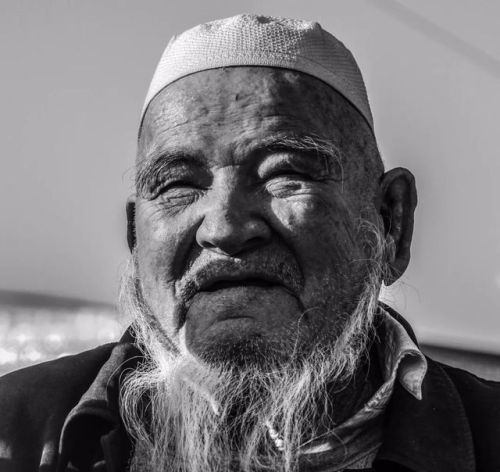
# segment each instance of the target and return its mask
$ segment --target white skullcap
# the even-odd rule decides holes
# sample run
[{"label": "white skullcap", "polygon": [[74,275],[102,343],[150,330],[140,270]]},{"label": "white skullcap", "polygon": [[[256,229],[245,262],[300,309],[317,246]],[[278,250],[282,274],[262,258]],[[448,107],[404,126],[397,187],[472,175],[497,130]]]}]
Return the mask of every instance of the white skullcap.
[{"label": "white skullcap", "polygon": [[210,69],[233,66],[264,66],[288,69],[302,72],[320,79],[344,96],[363,115],[373,132],[373,121],[364,83],[361,73],[352,54],[339,40],[325,30],[316,22],[247,14],[241,14],[236,16],[199,25],[173,37],[168,44],[160,60],[152,79],[141,114],[141,123],[145,112],[152,99],[166,86],[179,79],[193,73]]}]

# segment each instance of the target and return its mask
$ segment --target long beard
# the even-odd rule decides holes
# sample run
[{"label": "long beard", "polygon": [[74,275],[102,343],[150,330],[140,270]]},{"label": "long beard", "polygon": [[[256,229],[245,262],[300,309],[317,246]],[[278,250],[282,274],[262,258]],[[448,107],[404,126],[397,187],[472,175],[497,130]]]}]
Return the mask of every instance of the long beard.
[{"label": "long beard", "polygon": [[139,344],[145,348],[146,360],[139,369],[130,374],[122,387],[120,409],[126,428],[135,440],[135,451],[131,466],[132,472],[169,470],[175,472],[280,471],[289,472],[298,470],[301,447],[325,433],[332,426],[336,408],[334,391],[341,391],[354,377],[360,360],[365,352],[378,304],[381,274],[382,245],[373,268],[356,308],[350,316],[339,317],[343,323],[340,335],[327,346],[319,344],[304,357],[289,359],[286,363],[269,360],[264,369],[251,364],[245,367],[230,364],[207,365],[181,347],[172,345],[142,299],[134,263],[130,264],[122,285],[121,308],[132,317]]}]

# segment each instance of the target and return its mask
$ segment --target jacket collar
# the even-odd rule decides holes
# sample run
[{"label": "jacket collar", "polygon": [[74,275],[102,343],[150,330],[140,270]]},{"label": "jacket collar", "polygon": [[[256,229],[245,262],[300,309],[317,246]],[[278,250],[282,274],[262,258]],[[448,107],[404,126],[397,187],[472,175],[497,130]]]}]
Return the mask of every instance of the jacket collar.
[{"label": "jacket collar", "polygon": [[125,471],[131,454],[132,443],[125,430],[119,411],[119,394],[121,385],[127,373],[135,369],[143,358],[142,354],[135,344],[133,334],[129,328],[112,350],[108,360],[104,363],[90,387],[67,416],[62,429],[59,447],[59,459],[57,471],[75,470],[76,471],[91,470],[96,464],[105,463],[107,471],[113,472]]},{"label": "jacket collar", "polygon": [[462,401],[452,381],[440,366],[429,359],[427,373],[423,383],[423,399],[419,401],[413,397],[397,383],[386,412],[382,445],[376,457],[376,463],[380,465],[387,461],[399,463],[416,472],[434,472],[438,471],[455,472],[475,472],[475,463],[472,436]]},{"label": "jacket collar", "polygon": [[[375,470],[385,470],[384,464],[391,462],[404,466],[415,472],[475,472],[474,452],[471,431],[461,399],[453,383],[444,370],[436,363],[428,358],[428,370],[422,385],[422,400],[417,400],[397,382],[385,414],[383,443],[375,460]],[[67,417],[61,434],[59,471],[64,471],[69,463],[76,470],[90,470],[94,464],[105,462],[108,471],[117,472],[127,470],[127,465],[132,449],[132,443],[126,432],[119,414],[118,402],[120,386],[126,373],[134,369],[143,357],[135,343],[130,328],[113,350],[107,362],[103,365],[91,386]],[[406,321],[390,307],[382,307],[401,323],[416,344],[415,335]]]},{"label": "jacket collar", "polygon": [[[417,400],[404,389],[400,383],[396,383],[393,394],[385,413],[383,443],[376,457],[376,463],[382,464],[386,461],[396,462],[416,472],[434,472],[438,471],[455,472],[472,472],[476,471],[472,434],[461,398],[453,382],[439,364],[428,358],[428,369],[422,385],[422,400]],[[416,344],[416,338],[408,322],[391,308],[384,304],[384,309],[401,323]]]}]

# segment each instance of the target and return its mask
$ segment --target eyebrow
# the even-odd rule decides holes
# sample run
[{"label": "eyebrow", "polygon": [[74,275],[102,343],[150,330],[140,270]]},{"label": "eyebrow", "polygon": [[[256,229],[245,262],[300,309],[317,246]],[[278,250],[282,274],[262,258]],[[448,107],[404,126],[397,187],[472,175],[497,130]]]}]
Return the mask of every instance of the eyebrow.
[{"label": "eyebrow", "polygon": [[250,151],[252,153],[280,149],[315,154],[336,160],[340,158],[339,150],[334,142],[312,135],[280,135],[276,136],[271,136],[262,140],[254,146],[251,146]]},{"label": "eyebrow", "polygon": [[[326,172],[330,175],[334,166],[338,167],[340,174],[339,178],[343,180],[343,169],[340,151],[334,142],[314,135],[300,135],[282,134],[261,139],[258,143],[249,145],[244,147],[244,152],[249,155],[260,156],[279,150],[314,155],[324,163]],[[136,192],[141,196],[147,195],[156,184],[164,172],[177,163],[189,163],[200,167],[204,165],[201,156],[187,152],[181,149],[177,149],[161,151],[154,147],[147,151],[137,164],[136,176],[135,178]]]},{"label": "eyebrow", "polygon": [[160,179],[162,175],[166,172],[174,165],[188,162],[197,166],[202,166],[202,161],[200,157],[184,151],[180,149],[176,150],[160,151],[154,148],[145,153],[145,154],[139,161],[136,166],[136,172],[135,181],[136,191],[138,195],[143,196],[147,195]]},{"label": "eyebrow", "polygon": [[271,136],[262,140],[256,146],[251,146],[248,152],[259,155],[278,150],[296,152],[316,156],[325,166],[326,174],[331,175],[334,167],[338,169],[339,179],[343,180],[343,169],[342,156],[337,145],[332,141],[313,135],[291,135],[287,135]]}]

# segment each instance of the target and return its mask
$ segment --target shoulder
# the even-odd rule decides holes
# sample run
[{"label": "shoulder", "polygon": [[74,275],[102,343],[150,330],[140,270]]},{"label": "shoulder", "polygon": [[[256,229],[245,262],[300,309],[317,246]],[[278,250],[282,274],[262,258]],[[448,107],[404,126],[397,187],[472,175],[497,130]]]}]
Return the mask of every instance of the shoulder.
[{"label": "shoulder", "polygon": [[454,385],[459,395],[470,427],[476,458],[478,470],[493,470],[491,464],[497,464],[494,469],[500,465],[498,455],[498,444],[500,444],[500,382],[483,379],[467,371],[438,363],[445,372]]},{"label": "shoulder", "polygon": [[36,445],[43,447],[40,440],[51,441],[57,450],[57,441],[66,416],[90,386],[102,366],[107,361],[116,343],[111,343],[74,355],[68,356],[15,371],[0,377],[0,457],[0,466],[6,450],[15,455],[17,451],[25,450],[23,461],[33,454],[38,454]]},{"label": "shoulder", "polygon": [[477,416],[485,416],[484,420],[491,419],[495,419],[500,422],[500,382],[484,379],[464,370],[433,361],[443,369],[454,384],[461,398],[467,413],[473,418]]},{"label": "shoulder", "polygon": [[89,386],[101,366],[107,359],[116,343],[110,343],[75,355],[71,355],[17,370],[0,377],[0,408],[8,401],[11,407],[16,403],[23,403],[27,400],[44,403],[51,402],[62,395],[66,395],[71,391],[76,391]]}]

